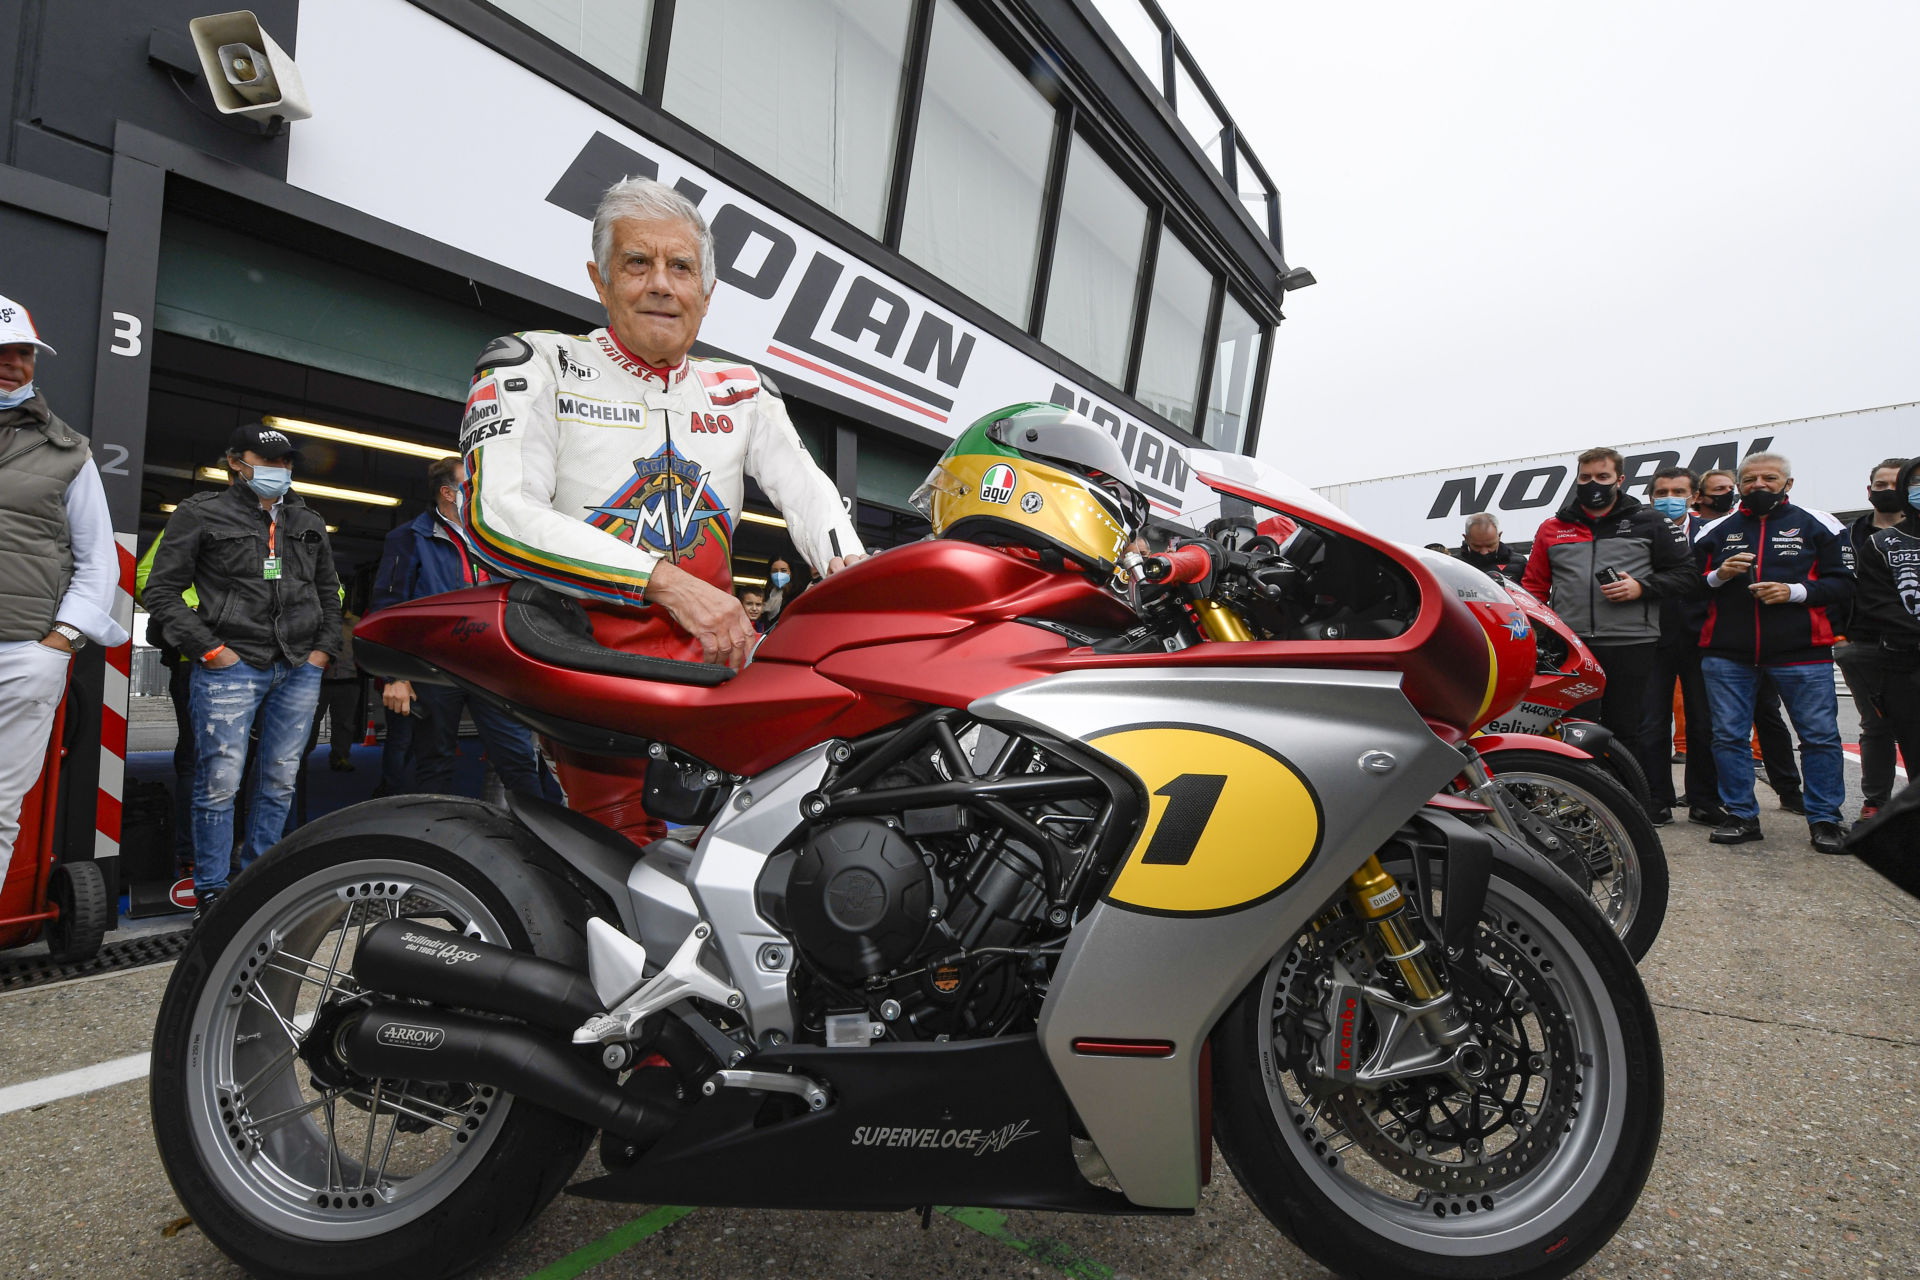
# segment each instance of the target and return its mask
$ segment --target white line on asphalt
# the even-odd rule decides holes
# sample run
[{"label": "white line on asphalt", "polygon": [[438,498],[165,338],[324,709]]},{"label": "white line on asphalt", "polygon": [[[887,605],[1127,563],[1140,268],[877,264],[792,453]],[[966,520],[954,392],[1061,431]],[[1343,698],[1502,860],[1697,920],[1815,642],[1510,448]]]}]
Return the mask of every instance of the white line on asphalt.
[{"label": "white line on asphalt", "polygon": [[143,1077],[149,1074],[151,1053],[143,1052],[113,1060],[0,1089],[0,1115],[40,1106],[61,1099],[91,1092]]}]

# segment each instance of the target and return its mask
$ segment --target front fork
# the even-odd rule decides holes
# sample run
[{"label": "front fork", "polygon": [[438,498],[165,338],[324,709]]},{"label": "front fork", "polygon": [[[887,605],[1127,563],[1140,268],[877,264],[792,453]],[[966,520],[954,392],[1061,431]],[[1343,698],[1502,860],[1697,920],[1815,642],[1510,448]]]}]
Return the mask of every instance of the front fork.
[{"label": "front fork", "polygon": [[[1417,1021],[1434,1047],[1452,1050],[1452,1069],[1474,1079],[1486,1073],[1486,1054],[1474,1040],[1472,1024],[1462,1012],[1444,977],[1444,965],[1435,965],[1409,917],[1409,904],[1392,876],[1386,872],[1376,854],[1348,879],[1347,892],[1355,911],[1371,927],[1387,959],[1395,965],[1413,999],[1411,1005],[1391,1000],[1385,993],[1366,989],[1366,998],[1375,1005],[1390,1005],[1385,1022],[1398,1015]],[[1255,637],[1244,619],[1234,607],[1214,600],[1199,600],[1191,606],[1203,636],[1216,641],[1249,641]],[[1507,810],[1488,797],[1499,794],[1475,752],[1469,759],[1469,777],[1475,784],[1476,797],[1492,807],[1504,827]],[[1345,1075],[1336,1064],[1347,1055],[1335,1054],[1334,1075]],[[1334,1024],[1340,1027],[1339,1009]]]}]

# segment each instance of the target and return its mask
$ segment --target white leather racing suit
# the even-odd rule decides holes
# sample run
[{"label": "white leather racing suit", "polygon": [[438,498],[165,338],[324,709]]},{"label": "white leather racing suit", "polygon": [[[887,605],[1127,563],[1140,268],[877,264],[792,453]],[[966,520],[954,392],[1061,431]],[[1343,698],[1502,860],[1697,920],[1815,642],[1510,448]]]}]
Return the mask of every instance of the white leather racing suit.
[{"label": "white leather racing suit", "polygon": [[462,521],[480,557],[503,574],[534,579],[563,593],[610,605],[641,606],[649,574],[661,556],[723,590],[731,589],[731,544],[741,513],[745,477],[751,475],[787,519],[789,537],[817,571],[824,572],[830,558],[863,550],[834,486],[804,448],[775,386],[748,364],[690,357],[671,370],[654,369],[624,349],[604,327],[583,336],[534,331],[495,339],[479,359],[461,427],[460,446],[469,470]]}]

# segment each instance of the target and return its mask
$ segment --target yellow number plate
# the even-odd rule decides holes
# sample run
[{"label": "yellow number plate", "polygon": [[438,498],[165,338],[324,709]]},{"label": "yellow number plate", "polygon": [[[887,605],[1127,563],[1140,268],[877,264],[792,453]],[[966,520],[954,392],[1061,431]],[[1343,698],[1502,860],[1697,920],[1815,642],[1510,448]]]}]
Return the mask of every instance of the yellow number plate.
[{"label": "yellow number plate", "polygon": [[1144,827],[1106,898],[1118,905],[1161,914],[1200,915],[1236,910],[1261,901],[1288,885],[1307,865],[1319,848],[1323,822],[1318,800],[1295,768],[1258,743],[1223,732],[1180,726],[1145,726],[1117,730],[1090,740],[1089,745],[1131,770],[1146,787],[1151,807]]}]

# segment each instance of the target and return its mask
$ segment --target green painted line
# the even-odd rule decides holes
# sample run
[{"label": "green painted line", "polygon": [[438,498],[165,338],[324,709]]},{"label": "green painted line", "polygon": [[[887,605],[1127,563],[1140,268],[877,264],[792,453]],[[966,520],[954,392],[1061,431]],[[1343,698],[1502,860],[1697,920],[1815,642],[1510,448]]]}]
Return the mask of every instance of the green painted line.
[{"label": "green painted line", "polygon": [[1068,1247],[1058,1241],[1044,1240],[1026,1241],[1017,1237],[1008,1229],[1005,1215],[989,1209],[963,1207],[935,1206],[940,1213],[1076,1280],[1111,1280],[1113,1269],[1093,1260],[1076,1256]]},{"label": "green painted line", "polygon": [[590,1268],[623,1252],[694,1212],[693,1207],[661,1206],[611,1231],[599,1239],[557,1260],[529,1276],[526,1280],[571,1280]]}]

